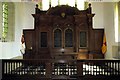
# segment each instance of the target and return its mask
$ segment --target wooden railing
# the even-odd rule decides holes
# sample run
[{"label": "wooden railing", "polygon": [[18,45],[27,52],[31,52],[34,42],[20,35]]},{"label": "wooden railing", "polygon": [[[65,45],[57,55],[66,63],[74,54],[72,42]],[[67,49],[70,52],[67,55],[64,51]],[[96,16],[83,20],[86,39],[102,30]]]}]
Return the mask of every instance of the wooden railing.
[{"label": "wooden railing", "polygon": [[120,60],[78,60],[77,62],[79,67],[80,66],[83,68],[78,68],[78,73],[79,79],[82,78],[84,80],[88,80],[86,79],[91,80],[106,80],[104,79],[109,80],[120,80]]},{"label": "wooden railing", "polygon": [[52,80],[59,79],[64,80],[62,79],[71,80],[90,80],[102,80],[106,79],[111,80],[120,80],[120,61],[118,60],[58,60],[54,59],[52,60],[48,59],[50,60],[2,60],[2,80],[27,80],[25,79],[32,80]]}]

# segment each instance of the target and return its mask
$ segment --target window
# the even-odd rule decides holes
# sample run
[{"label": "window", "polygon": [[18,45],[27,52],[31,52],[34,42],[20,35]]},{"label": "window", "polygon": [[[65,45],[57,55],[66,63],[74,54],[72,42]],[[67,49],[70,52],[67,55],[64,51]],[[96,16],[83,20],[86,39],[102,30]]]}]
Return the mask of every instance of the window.
[{"label": "window", "polygon": [[65,29],[65,47],[73,47],[73,33],[71,29],[67,29],[66,31]]},{"label": "window", "polygon": [[2,24],[3,28],[2,33],[3,42],[7,41],[5,40],[7,36],[8,30],[8,4],[6,3],[2,3]]},{"label": "window", "polygon": [[40,38],[41,42],[40,40],[41,44],[41,47],[47,47],[47,32],[41,32],[41,40]]},{"label": "window", "polygon": [[54,47],[62,47],[62,33],[60,29],[56,29],[54,32]]},{"label": "window", "polygon": [[9,42],[14,41],[15,37],[15,7],[13,2],[3,2],[2,5],[2,12],[1,10],[2,14],[1,13],[2,17],[1,19],[2,21],[1,20],[2,24],[1,30],[2,32],[2,42]]},{"label": "window", "polygon": [[115,42],[120,42],[119,39],[120,41],[119,36],[120,35],[118,35],[120,30],[119,30],[118,26],[119,28],[119,10],[117,9],[119,9],[117,1],[115,4],[115,8],[114,11],[115,9],[114,14],[115,19],[114,20],[115,32]]}]

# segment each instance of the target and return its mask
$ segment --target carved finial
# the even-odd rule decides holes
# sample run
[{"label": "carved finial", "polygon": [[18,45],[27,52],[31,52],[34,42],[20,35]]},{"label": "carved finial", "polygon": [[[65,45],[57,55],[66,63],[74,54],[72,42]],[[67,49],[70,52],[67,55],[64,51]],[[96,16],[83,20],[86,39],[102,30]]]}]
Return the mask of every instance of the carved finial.
[{"label": "carved finial", "polygon": [[36,8],[38,8],[38,4],[36,4]]},{"label": "carved finial", "polygon": [[40,13],[40,9],[38,8],[38,4],[36,4],[35,12],[36,14]]},{"label": "carved finial", "polygon": [[91,7],[91,3],[89,3],[88,6],[89,6],[88,9],[87,9],[89,14],[91,14],[92,10]]},{"label": "carved finial", "polygon": [[76,9],[77,8],[77,4],[75,4]]},{"label": "carved finial", "polygon": [[51,8],[51,4],[49,4],[49,8]]},{"label": "carved finial", "polygon": [[91,3],[89,3],[89,9],[91,7]]},{"label": "carved finial", "polygon": [[49,8],[51,8],[51,0],[49,0]]},{"label": "carved finial", "polygon": [[77,0],[75,0],[75,6],[77,9]]}]

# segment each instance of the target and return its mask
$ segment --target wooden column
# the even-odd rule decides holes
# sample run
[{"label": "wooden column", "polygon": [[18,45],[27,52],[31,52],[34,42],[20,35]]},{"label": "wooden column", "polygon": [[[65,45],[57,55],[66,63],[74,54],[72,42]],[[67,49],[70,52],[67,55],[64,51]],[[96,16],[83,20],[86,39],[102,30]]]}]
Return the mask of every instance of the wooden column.
[{"label": "wooden column", "polygon": [[47,62],[46,65],[46,76],[47,78],[51,78],[52,74],[52,64],[49,62]]},{"label": "wooden column", "polygon": [[77,73],[78,79],[82,77],[83,75],[83,61],[78,60],[77,63]]}]

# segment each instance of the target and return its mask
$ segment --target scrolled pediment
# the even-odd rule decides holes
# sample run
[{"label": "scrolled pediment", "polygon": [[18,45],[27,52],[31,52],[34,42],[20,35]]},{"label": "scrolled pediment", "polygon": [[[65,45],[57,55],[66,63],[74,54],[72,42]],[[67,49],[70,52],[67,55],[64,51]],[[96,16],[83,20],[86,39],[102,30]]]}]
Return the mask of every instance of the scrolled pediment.
[{"label": "scrolled pediment", "polygon": [[47,12],[48,15],[59,15],[63,17],[66,15],[75,15],[79,14],[79,10],[75,7],[72,7],[68,5],[58,5],[58,6],[50,8]]}]

